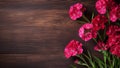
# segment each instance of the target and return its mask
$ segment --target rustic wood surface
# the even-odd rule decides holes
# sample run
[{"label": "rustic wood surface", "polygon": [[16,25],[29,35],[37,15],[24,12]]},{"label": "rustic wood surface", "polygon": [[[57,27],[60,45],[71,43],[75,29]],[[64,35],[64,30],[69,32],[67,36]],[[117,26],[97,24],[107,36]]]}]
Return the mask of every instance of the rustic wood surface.
[{"label": "rustic wood surface", "polygon": [[[69,6],[78,1],[70,0],[0,0],[0,68],[70,68],[69,65],[70,65],[72,60],[69,59],[69,60],[64,57],[64,48],[69,41],[73,39],[75,39],[81,41],[83,44],[84,42],[78,36],[78,30],[80,26],[79,24],[74,22],[69,18],[68,13]],[[92,8],[90,7],[94,7],[90,4],[94,3],[90,0],[78,0],[80,1],[87,6],[89,6],[88,10]],[[90,45],[88,48],[91,47]],[[92,42],[91,40],[90,43]]]}]

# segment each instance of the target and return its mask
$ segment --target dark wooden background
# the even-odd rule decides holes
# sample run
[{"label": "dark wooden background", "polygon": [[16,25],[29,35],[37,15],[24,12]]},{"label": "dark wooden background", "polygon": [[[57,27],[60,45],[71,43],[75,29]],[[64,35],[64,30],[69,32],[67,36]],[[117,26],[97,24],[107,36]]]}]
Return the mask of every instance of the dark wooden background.
[{"label": "dark wooden background", "polygon": [[[69,41],[73,39],[79,40],[80,41],[84,44],[84,40],[83,42],[78,36],[78,30],[80,26],[81,25],[75,22],[74,22],[69,18],[68,13],[69,6],[78,1],[74,0],[0,0],[0,68],[70,68],[69,66],[72,62],[72,60],[70,59],[66,59],[64,56],[64,48]],[[93,7],[92,2],[93,4],[92,0],[78,0],[81,2],[86,6],[90,6],[88,8],[88,10],[91,10],[91,7]],[[90,48],[92,50],[91,46],[87,47]],[[92,42],[91,40],[90,43]]]}]

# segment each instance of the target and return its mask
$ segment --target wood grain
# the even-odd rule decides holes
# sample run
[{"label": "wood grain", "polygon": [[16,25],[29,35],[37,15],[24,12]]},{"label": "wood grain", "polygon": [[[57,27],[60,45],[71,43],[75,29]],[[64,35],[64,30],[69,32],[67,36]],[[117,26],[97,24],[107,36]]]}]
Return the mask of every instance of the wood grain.
[{"label": "wood grain", "polygon": [[[70,66],[72,60],[67,60],[64,56],[64,48],[69,41],[73,39],[75,39],[81,41],[83,44],[84,42],[78,36],[78,30],[81,25],[70,20],[68,14],[68,12],[69,6],[78,1],[66,0],[0,0],[0,68],[69,68],[69,64]],[[94,2],[93,1],[89,0],[80,0],[86,6],[92,7],[94,6],[90,4]]]}]

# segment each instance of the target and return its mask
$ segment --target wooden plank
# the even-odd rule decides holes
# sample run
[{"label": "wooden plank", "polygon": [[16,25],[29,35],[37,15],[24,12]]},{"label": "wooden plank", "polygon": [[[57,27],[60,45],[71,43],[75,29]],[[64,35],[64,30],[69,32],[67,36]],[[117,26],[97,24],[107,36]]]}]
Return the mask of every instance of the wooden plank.
[{"label": "wooden plank", "polygon": [[[70,62],[66,61],[64,57],[62,56],[60,55],[62,54],[56,55],[47,55],[33,54],[0,54],[0,59],[1,57],[0,63],[1,61],[0,67],[3,68],[57,68],[55,67],[60,68],[62,67],[63,68],[68,66],[64,66]],[[46,59],[45,57],[46,55]],[[63,63],[64,61],[64,65]],[[62,58],[59,58],[60,57]]]},{"label": "wooden plank", "polygon": [[[77,23],[70,20],[68,13],[69,6],[78,1],[66,0],[0,0],[0,68],[69,68],[69,64],[71,64],[70,60],[65,59],[64,54],[64,48],[69,41],[73,39],[74,39],[81,41],[84,45],[84,41],[79,38],[78,34],[78,30],[81,25]],[[94,6],[90,4],[94,2],[90,0],[80,0],[86,6],[92,7]]]}]

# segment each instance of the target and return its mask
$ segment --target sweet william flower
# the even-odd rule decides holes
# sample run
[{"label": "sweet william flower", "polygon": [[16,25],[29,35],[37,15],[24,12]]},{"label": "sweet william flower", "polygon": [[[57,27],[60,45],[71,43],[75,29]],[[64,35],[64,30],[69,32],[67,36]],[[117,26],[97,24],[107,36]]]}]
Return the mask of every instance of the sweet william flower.
[{"label": "sweet william flower", "polygon": [[103,50],[107,50],[108,49],[107,46],[102,42],[100,40],[94,48],[94,50],[99,51]]},{"label": "sweet william flower", "polygon": [[98,13],[103,14],[107,13],[106,12],[106,4],[105,0],[99,0],[97,1],[95,6],[98,12]]},{"label": "sweet william flower", "polygon": [[70,17],[72,20],[76,20],[78,18],[82,17],[83,13],[85,10],[85,9],[81,3],[77,3],[73,5],[70,7],[69,13]]},{"label": "sweet william flower", "polygon": [[93,27],[92,30],[92,37],[95,38],[97,37],[97,33],[100,29],[104,29],[105,27],[105,23],[107,22],[107,18],[103,15],[99,15],[95,16],[92,20]]},{"label": "sweet william flower", "polygon": [[93,26],[92,33],[92,37],[95,38],[97,37],[97,32],[94,28]]},{"label": "sweet william flower", "polygon": [[112,22],[116,22],[119,17],[120,19],[120,5],[117,6],[111,9],[110,14],[109,12],[110,18],[110,19]]},{"label": "sweet william flower", "polygon": [[97,1],[95,6],[98,12],[98,13],[103,14],[105,14],[107,10],[108,8],[109,10],[113,8],[111,7],[114,7],[116,5],[114,1],[112,0],[99,0]]},{"label": "sweet william flower", "polygon": [[[85,23],[81,28],[80,26],[79,33],[79,37],[83,39],[85,41],[87,41],[91,39],[92,37],[92,33],[91,29],[93,28],[93,25],[89,23]],[[84,32],[87,31],[89,32]]]},{"label": "sweet william flower", "polygon": [[114,35],[110,36],[109,35],[107,42],[106,41],[106,46],[109,48],[115,45],[115,44],[117,40],[116,36]]},{"label": "sweet william flower", "polygon": [[120,57],[120,44],[118,45],[112,46],[110,50],[110,51],[112,54],[117,56]]},{"label": "sweet william flower", "polygon": [[70,42],[67,46],[66,46],[64,50],[64,54],[66,58],[70,58],[72,56],[76,56],[78,54],[82,54],[83,50],[82,47],[82,43],[77,42],[79,41],[73,40],[71,41]]},{"label": "sweet william flower", "polygon": [[114,34],[116,35],[113,35],[109,36],[106,44],[107,48],[110,48],[110,50],[113,46],[120,45],[120,34],[118,35]]},{"label": "sweet william flower", "polygon": [[109,28],[106,33],[107,36],[108,34],[108,39],[106,44],[108,48],[109,46],[109,48],[115,45],[120,45],[120,27],[115,25],[111,25],[110,27],[109,25]]},{"label": "sweet william flower", "polygon": [[106,17],[103,15],[99,15],[95,16],[92,20],[92,22],[94,29],[93,27],[93,31],[97,31],[96,32],[101,29],[104,29],[105,27],[105,25],[104,24],[108,21]]},{"label": "sweet william flower", "polygon": [[115,34],[120,32],[120,27],[115,25],[110,25],[109,28],[106,33],[108,36],[115,35]]}]

